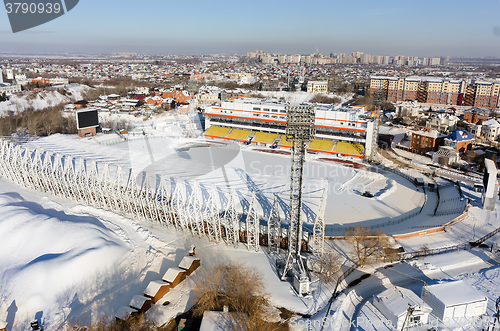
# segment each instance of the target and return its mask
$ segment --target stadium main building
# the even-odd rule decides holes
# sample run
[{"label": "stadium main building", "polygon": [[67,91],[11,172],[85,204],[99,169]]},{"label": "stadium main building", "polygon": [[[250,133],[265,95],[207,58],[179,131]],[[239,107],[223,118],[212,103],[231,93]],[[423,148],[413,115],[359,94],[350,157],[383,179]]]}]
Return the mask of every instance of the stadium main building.
[{"label": "stadium main building", "polygon": [[[204,109],[206,131],[203,136],[239,141],[250,141],[255,144],[268,145],[276,145],[280,147],[292,147],[291,143],[286,140],[285,134],[287,118],[286,103],[275,99],[262,99],[246,97],[236,97],[227,101],[222,101],[220,105],[210,106]],[[344,108],[321,105],[316,105],[315,116],[316,135],[307,148],[308,151],[327,153],[362,158],[370,155],[373,143],[374,129],[374,119],[371,112],[364,111],[364,107],[352,107]]]}]

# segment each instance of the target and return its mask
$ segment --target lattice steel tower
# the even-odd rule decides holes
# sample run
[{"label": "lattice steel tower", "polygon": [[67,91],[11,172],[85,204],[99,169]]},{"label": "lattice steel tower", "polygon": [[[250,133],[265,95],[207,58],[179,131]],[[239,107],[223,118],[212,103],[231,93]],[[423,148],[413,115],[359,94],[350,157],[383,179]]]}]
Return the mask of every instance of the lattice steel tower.
[{"label": "lattice steel tower", "polygon": [[286,139],[292,143],[292,154],[291,171],[290,194],[289,228],[288,239],[288,255],[281,279],[284,281],[288,272],[296,267],[301,274],[305,271],[301,257],[302,235],[302,224],[301,215],[303,176],[303,168],[305,160],[306,149],[305,144],[313,138],[315,134],[315,109],[313,105],[305,105],[293,106],[287,105],[287,116]]}]

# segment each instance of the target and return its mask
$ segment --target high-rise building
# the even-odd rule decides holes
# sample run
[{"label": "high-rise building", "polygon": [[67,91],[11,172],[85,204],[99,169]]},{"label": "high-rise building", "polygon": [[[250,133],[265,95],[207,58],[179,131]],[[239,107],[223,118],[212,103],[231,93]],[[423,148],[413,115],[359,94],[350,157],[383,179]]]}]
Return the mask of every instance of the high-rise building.
[{"label": "high-rise building", "polygon": [[474,81],[470,83],[464,80],[430,77],[408,77],[404,78],[379,76],[372,76],[370,84],[370,92],[373,97],[376,94],[384,100],[393,102],[410,100],[422,103],[441,104],[464,106],[494,108],[498,106],[500,93],[500,82]]}]

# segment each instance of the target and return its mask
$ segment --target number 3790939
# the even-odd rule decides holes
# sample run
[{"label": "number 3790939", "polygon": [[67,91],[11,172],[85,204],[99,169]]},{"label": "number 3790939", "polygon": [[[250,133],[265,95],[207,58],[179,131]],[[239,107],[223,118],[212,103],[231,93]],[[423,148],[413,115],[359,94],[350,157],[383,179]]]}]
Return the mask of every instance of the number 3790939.
[{"label": "number 3790939", "polygon": [[37,3],[39,4],[33,3],[5,3],[6,9],[7,14],[15,13],[16,14],[21,14],[19,13],[25,14],[29,13],[33,14],[37,13],[41,14],[44,13],[49,14],[53,13],[57,14],[62,10],[60,3]]}]

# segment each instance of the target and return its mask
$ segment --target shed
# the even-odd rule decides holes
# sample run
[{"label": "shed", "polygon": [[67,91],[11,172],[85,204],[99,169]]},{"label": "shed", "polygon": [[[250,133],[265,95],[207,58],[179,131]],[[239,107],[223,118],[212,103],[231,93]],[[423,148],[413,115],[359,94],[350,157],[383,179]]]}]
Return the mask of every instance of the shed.
[{"label": "shed", "polygon": [[188,276],[192,273],[199,267],[201,263],[200,259],[193,256],[185,256],[181,261],[179,265],[180,270],[181,269],[186,270],[186,276]]},{"label": "shed", "polygon": [[378,294],[373,296],[373,304],[397,329],[401,329],[407,319],[408,309],[410,306],[414,309],[408,320],[409,326],[427,323],[432,309],[413,292],[405,288],[394,286]]},{"label": "shed", "polygon": [[150,308],[152,304],[152,300],[149,298],[142,295],[135,295],[132,299],[129,304],[130,307],[133,308],[137,309],[139,313],[143,314]]},{"label": "shed", "polygon": [[152,298],[152,303],[155,303],[162,299],[164,295],[168,293],[170,289],[170,285],[160,280],[156,280],[150,282],[147,287],[144,291],[144,295],[148,297]]},{"label": "shed", "polygon": [[136,309],[132,308],[129,306],[123,306],[119,308],[115,315],[116,320],[126,321],[129,317],[133,315],[138,313],[138,311]]},{"label": "shed", "polygon": [[487,297],[479,291],[473,288],[462,280],[458,281],[432,285],[423,287],[421,297],[433,310],[433,314],[441,320],[450,320],[464,317],[469,318],[483,315],[486,311],[487,303]]},{"label": "shed", "polygon": [[171,289],[174,288],[186,278],[186,271],[179,268],[169,268],[166,272],[162,278],[163,280],[164,281],[169,283]]},{"label": "shed", "polygon": [[302,296],[308,295],[310,292],[310,281],[308,277],[304,274],[295,274],[294,279],[294,287],[298,294]]},{"label": "shed", "polygon": [[414,179],[414,184],[417,186],[424,186],[425,183],[423,178],[419,177],[415,178]]}]

